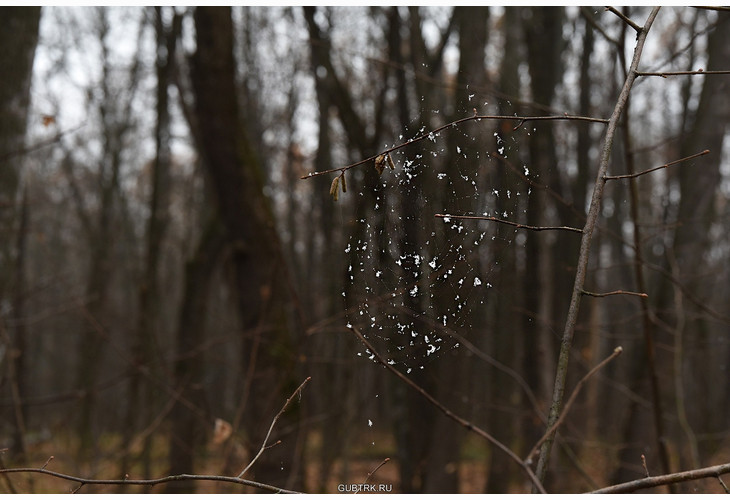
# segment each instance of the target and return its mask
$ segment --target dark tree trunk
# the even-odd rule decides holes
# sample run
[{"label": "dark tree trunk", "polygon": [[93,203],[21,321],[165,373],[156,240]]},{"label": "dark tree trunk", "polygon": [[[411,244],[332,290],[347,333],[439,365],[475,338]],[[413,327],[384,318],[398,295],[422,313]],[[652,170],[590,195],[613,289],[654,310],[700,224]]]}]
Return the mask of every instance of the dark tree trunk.
[{"label": "dark tree trunk", "polygon": [[[712,273],[708,264],[713,243],[711,227],[719,215],[716,202],[722,178],[721,167],[723,155],[723,144],[727,145],[727,133],[730,128],[730,79],[719,75],[714,78],[706,76],[692,127],[684,137],[681,145],[680,158],[708,149],[710,154],[679,168],[679,186],[681,193],[673,250],[679,279],[694,298],[719,310],[727,305],[715,300],[720,284],[708,278]],[[727,350],[714,347],[726,334],[725,328],[714,326],[712,321],[686,299],[683,313],[686,320],[682,350],[684,372],[680,376],[684,388],[682,398],[692,394],[703,394],[700,398],[683,401],[689,422],[697,433],[717,433],[727,426],[726,413],[718,410],[727,404],[727,382],[720,383],[708,367],[726,364]],[[724,15],[708,38],[708,53],[707,70],[727,69],[727,63],[730,59],[730,20]],[[700,441],[700,463],[717,451],[711,439]]]},{"label": "dark tree trunk", "polygon": [[[196,452],[200,452],[206,432],[213,427],[213,419],[205,410],[204,378],[205,374],[203,353],[201,346],[205,338],[205,328],[207,316],[209,292],[214,271],[220,260],[226,239],[223,227],[219,220],[214,218],[208,222],[195,253],[186,265],[184,294],[181,304],[175,351],[174,376],[174,390],[180,395],[171,414],[172,426],[169,455],[169,474],[195,473],[195,460]],[[194,483],[186,482],[172,482],[167,485],[166,491],[172,493],[194,493]]]},{"label": "dark tree trunk", "polygon": [[[287,324],[288,275],[275,228],[273,216],[263,191],[263,177],[260,164],[243,127],[236,89],[236,69],[233,54],[233,26],[230,8],[198,7],[195,12],[197,47],[191,62],[191,77],[195,99],[195,112],[199,128],[201,151],[219,212],[231,245],[232,279],[243,328],[241,407],[244,412],[243,425],[249,439],[250,451],[255,452],[261,445],[271,420],[291,392],[302,381],[295,380],[296,357],[295,344]],[[261,457],[252,470],[256,480],[284,487],[296,487],[302,480],[296,455],[299,434],[293,408],[277,423],[277,433],[287,429],[288,435],[277,434],[282,440],[282,444],[270,449]]]},{"label": "dark tree trunk", "polygon": [[[0,12],[0,65],[4,74],[0,83],[0,242],[0,302],[12,301],[12,319],[20,320],[23,313],[25,234],[27,230],[28,204],[24,197],[22,208],[18,202],[20,185],[22,155],[28,115],[32,69],[38,37],[38,29],[41,11],[41,7],[3,7]],[[26,408],[22,401],[26,394],[26,333],[20,321],[13,321],[17,327],[7,327],[4,312],[0,319],[0,329],[4,329],[1,341],[12,358],[8,364],[11,373],[8,374],[14,407],[12,451],[21,455],[26,452],[24,442]]]},{"label": "dark tree trunk", "polygon": [[[501,292],[491,303],[494,327],[490,349],[496,359],[510,366],[520,367],[525,331],[519,328],[520,319],[515,312],[521,306],[522,286],[515,252],[510,247],[498,261],[493,278],[494,287]],[[521,36],[520,9],[507,7],[501,24],[505,41],[505,48],[499,72],[498,91],[506,97],[499,100],[498,115],[520,114],[514,103],[519,102],[520,88],[518,68],[522,58],[520,52]],[[522,406],[529,416],[524,419],[516,419],[508,411],[492,411],[488,418],[489,431],[499,440],[507,445],[521,441],[529,443],[535,440],[535,408],[525,400]],[[516,193],[526,190],[527,186],[505,165],[499,163],[491,180],[500,195],[496,199],[496,213],[507,214],[511,220],[519,221],[519,196],[505,196],[506,192]],[[508,493],[512,481],[519,473],[514,464],[501,454],[492,451],[488,458],[488,476],[486,484],[486,493]],[[494,406],[508,406],[516,402],[515,394],[521,394],[522,390],[514,385],[514,380],[498,369],[492,367],[489,371],[489,388]],[[499,139],[492,147],[492,152],[511,144],[513,124],[500,123],[496,132]],[[495,230],[504,238],[513,242],[517,235],[516,231],[500,227]],[[523,435],[521,440],[515,438]]]},{"label": "dark tree trunk", "polygon": [[[170,134],[169,87],[172,82],[177,41],[182,27],[182,16],[174,13],[170,28],[164,25],[162,7],[154,7],[154,20],[157,48],[156,73],[157,80],[156,99],[157,122],[155,129],[156,154],[152,165],[151,178],[151,189],[146,234],[146,246],[142,273],[138,296],[139,306],[138,324],[132,347],[132,360],[143,370],[160,374],[161,356],[159,349],[158,323],[162,298],[160,294],[159,265],[162,258],[162,246],[169,221],[168,212],[171,155],[170,148]],[[156,413],[154,388],[143,386],[143,373],[139,370],[132,374],[129,385],[129,401],[123,431],[128,443],[142,422],[146,424]],[[141,457],[146,478],[152,474],[150,458],[151,441],[149,435],[144,441]],[[129,458],[125,453],[122,463],[122,471],[127,473]]]}]

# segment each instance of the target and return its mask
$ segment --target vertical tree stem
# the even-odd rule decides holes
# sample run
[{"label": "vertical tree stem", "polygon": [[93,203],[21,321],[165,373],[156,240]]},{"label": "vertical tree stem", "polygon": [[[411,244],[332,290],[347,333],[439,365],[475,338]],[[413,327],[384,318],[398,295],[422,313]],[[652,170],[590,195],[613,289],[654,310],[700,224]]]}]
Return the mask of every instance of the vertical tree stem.
[{"label": "vertical tree stem", "polygon": [[[638,36],[631,65],[627,76],[609,121],[600,157],[600,161],[586,222],[583,230],[574,285],[561,343],[551,406],[548,418],[548,428],[552,427],[559,417],[562,405],[568,368],[569,358],[583,290],[589,258],[589,252],[593,233],[600,211],[606,181],[605,177],[615,134],[621,114],[625,107],[634,82],[647,34],[660,8],[654,6]],[[544,481],[554,439],[554,432],[541,447],[536,473],[540,482]]]}]

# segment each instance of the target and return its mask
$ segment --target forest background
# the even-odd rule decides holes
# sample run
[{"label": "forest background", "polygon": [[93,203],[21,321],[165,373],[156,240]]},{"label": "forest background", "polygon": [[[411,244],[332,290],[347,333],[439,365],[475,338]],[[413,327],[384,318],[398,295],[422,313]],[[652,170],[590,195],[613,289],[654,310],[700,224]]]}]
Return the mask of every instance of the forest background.
[{"label": "forest background", "polygon": [[[730,236],[730,75],[730,12],[721,8],[663,7],[655,17],[651,8],[523,7],[236,7],[232,8],[54,7],[0,8],[0,407],[0,469],[0,488],[7,492],[92,491],[234,492],[256,490],[252,481],[296,491],[335,493],[347,484],[385,485],[395,492],[526,492],[537,485],[524,470],[534,466],[530,451],[547,430],[563,353],[567,355],[566,395],[576,395],[562,415],[552,454],[541,452],[548,492],[583,492],[626,481],[728,462],[730,399]],[[569,343],[561,332],[570,321],[593,192],[604,184],[577,314]],[[596,177],[610,117],[628,76],[637,77],[619,121],[605,175]],[[246,486],[216,479],[132,484],[170,474],[207,474],[249,480]],[[714,478],[657,487],[656,491],[723,491],[724,483]],[[646,42],[637,74],[628,68],[645,19]],[[107,484],[50,477],[50,470]],[[393,374],[393,368],[419,387],[420,392]]]}]

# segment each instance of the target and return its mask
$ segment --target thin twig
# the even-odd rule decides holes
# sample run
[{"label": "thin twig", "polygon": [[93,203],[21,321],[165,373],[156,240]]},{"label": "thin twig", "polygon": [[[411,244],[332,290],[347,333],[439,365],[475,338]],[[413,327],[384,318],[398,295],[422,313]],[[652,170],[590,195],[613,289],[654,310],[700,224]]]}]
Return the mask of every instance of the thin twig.
[{"label": "thin twig", "polygon": [[297,491],[289,490],[266,484],[240,478],[227,476],[185,474],[173,475],[152,479],[94,479],[78,477],[53,471],[43,468],[12,468],[8,469],[0,469],[0,474],[25,473],[43,474],[69,481],[81,483],[75,491],[85,485],[134,485],[153,486],[165,483],[179,481],[206,481],[229,482],[257,488],[277,493],[302,493]]},{"label": "thin twig", "polygon": [[657,167],[652,168],[636,173],[632,174],[618,175],[609,175],[603,176],[604,180],[614,180],[635,178],[661,169],[667,168],[670,166],[702,156],[710,153],[710,150],[706,150],[665,164]]},{"label": "thin twig", "polygon": [[[18,494],[18,492],[15,488],[14,484],[12,483],[8,477],[3,475],[3,479],[7,487],[9,492],[12,494]],[[4,449],[0,449],[0,468],[4,468],[5,466],[4,462],[2,458],[2,454],[9,450],[6,448],[2,448]]]},{"label": "thin twig", "polygon": [[718,474],[717,478],[724,490],[726,494],[730,494],[730,490],[719,475]]},{"label": "thin twig", "polygon": [[623,352],[623,348],[618,345],[610,355],[590,370],[576,385],[568,401],[565,405],[559,417],[544,434],[539,441],[535,444],[525,460],[526,463],[531,463],[533,455],[537,453],[541,445],[553,435],[568,413],[568,411],[576,399],[582,387],[588,379]]},{"label": "thin twig", "polygon": [[706,71],[702,69],[697,69],[699,70],[664,72],[635,72],[636,76],[656,76],[664,78],[671,76],[680,76],[703,75],[725,75],[730,74],[730,70],[720,70]]},{"label": "thin twig", "polygon": [[366,348],[373,356],[376,361],[417,392],[429,402],[436,407],[449,418],[455,421],[470,431],[475,433],[488,441],[505,453],[523,469],[529,477],[536,489],[542,493],[546,493],[545,489],[532,470],[525,462],[504,444],[482,429],[452,412],[417,384],[384,360],[363,335],[357,327],[350,325],[347,327],[356,335]]},{"label": "thin twig", "polygon": [[648,469],[645,455],[641,453],[641,457],[642,465],[644,469],[646,477],[650,477],[651,476]]},{"label": "thin twig", "polygon": [[454,329],[440,323],[428,317],[417,316],[413,311],[404,306],[396,306],[404,313],[427,324],[427,326],[442,332],[454,339],[474,355],[510,377],[521,387],[532,406],[536,416],[545,424],[547,423],[547,417],[542,411],[535,395],[529,385],[519,373],[481,350]]},{"label": "thin twig", "polygon": [[608,6],[605,10],[612,12],[620,18],[627,24],[634,29],[637,33],[641,32],[643,28],[635,23],[629,18],[619,11],[613,7]]},{"label": "thin twig", "polygon": [[[363,482],[363,484],[367,484],[373,475],[384,465],[390,461],[390,458],[385,458],[380,464],[367,474],[367,476]],[[356,490],[354,494],[358,494],[359,490]]]},{"label": "thin twig", "polygon": [[682,482],[711,477],[715,477],[719,478],[722,474],[730,473],[730,463],[720,465],[669,474],[645,478],[607,487],[592,491],[591,493],[606,493],[610,494],[629,493],[642,489],[658,486]]},{"label": "thin twig", "polygon": [[535,226],[525,225],[506,220],[488,216],[475,216],[461,215],[439,214],[435,214],[435,217],[447,219],[460,219],[483,220],[492,221],[513,226],[518,228],[527,229],[535,231],[560,230],[582,233],[581,229],[565,226]]},{"label": "thin twig", "polygon": [[471,116],[465,117],[454,121],[425,133],[398,145],[380,152],[370,157],[356,162],[346,166],[321,171],[311,172],[299,178],[302,179],[307,179],[322,175],[338,172],[343,172],[357,166],[371,162],[381,155],[386,155],[392,152],[426,139],[433,138],[440,132],[450,127],[454,127],[465,122],[485,120],[507,120],[518,121],[520,124],[529,121],[541,121],[564,120],[585,121],[602,123],[607,124],[608,120],[599,118],[570,115],[566,114],[562,115],[538,116],[494,115],[479,115],[475,113]]},{"label": "thin twig", "polygon": [[237,478],[241,478],[253,465],[262,454],[266,450],[280,443],[280,440],[270,445],[267,444],[274,427],[279,419],[297,395],[302,391],[304,387],[311,379],[311,377],[307,377],[286,401],[281,409],[274,418],[271,423],[265,438],[260,449],[256,455],[237,477]]},{"label": "thin twig", "polygon": [[614,45],[618,45],[618,41],[610,36],[596,21],[591,14],[589,7],[582,6],[580,8],[582,16],[586,19],[586,21],[608,41]]},{"label": "thin twig", "polygon": [[17,156],[22,156],[51,145],[58,143],[64,136],[72,134],[86,126],[85,122],[68,129],[58,132],[49,138],[41,140],[39,142],[21,148],[15,151],[11,151],[0,156],[0,162],[3,162]]},{"label": "thin twig", "polygon": [[590,292],[582,289],[581,293],[584,295],[594,297],[605,297],[615,295],[628,295],[635,296],[643,298],[648,298],[648,294],[641,292],[634,292],[621,290],[617,290],[609,292],[601,293]]},{"label": "thin twig", "polygon": [[370,472],[368,474],[364,482],[367,483],[374,474],[383,466],[390,461],[390,458],[385,458],[377,467]]}]

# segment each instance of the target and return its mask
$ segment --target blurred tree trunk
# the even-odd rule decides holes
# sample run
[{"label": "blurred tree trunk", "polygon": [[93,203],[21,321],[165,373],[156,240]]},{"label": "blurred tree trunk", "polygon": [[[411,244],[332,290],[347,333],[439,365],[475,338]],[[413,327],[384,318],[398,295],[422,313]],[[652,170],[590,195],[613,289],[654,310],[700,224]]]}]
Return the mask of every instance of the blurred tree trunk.
[{"label": "blurred tree trunk", "polygon": [[[334,464],[338,457],[347,457],[351,441],[348,428],[354,416],[350,410],[352,367],[336,362],[350,355],[351,345],[340,335],[315,334],[312,340],[312,354],[334,362],[322,365],[318,378],[330,381],[317,389],[318,411],[328,415],[320,427],[322,443],[319,454],[320,466],[315,491],[324,492]],[[319,293],[305,293],[306,310],[311,311],[312,319],[332,316],[343,303],[337,299],[342,291],[342,274],[328,270],[344,268],[345,264],[340,246],[332,243],[335,226],[335,212],[329,191],[331,180],[328,176],[320,176],[309,181],[313,183],[312,196],[313,208],[312,215],[317,225],[304,233],[307,248],[309,253],[307,263],[302,270],[306,277],[301,283],[316,283],[321,287]],[[314,171],[320,171],[332,169],[332,111],[335,105],[328,81],[335,77],[327,71],[323,71],[329,58],[329,42],[314,22],[314,8],[304,7],[304,13],[309,33],[310,47],[310,70],[314,80],[318,111],[318,125],[317,148],[314,160]],[[354,184],[350,176],[350,193]],[[341,425],[337,425],[335,419],[339,419]]]},{"label": "blurred tree trunk", "polygon": [[11,280],[9,276],[12,259],[11,241],[15,223],[15,210],[20,182],[20,164],[24,142],[29,104],[32,69],[38,37],[38,30],[41,7],[3,7],[1,11],[0,24],[0,43],[3,49],[0,53],[0,65],[3,69],[3,77],[0,83],[0,236],[5,243],[0,249],[0,292],[4,296],[10,288]]},{"label": "blurred tree trunk", "polygon": [[[530,319],[525,340],[527,359],[526,371],[528,383],[544,401],[549,400],[552,390],[551,384],[555,370],[555,350],[553,330],[556,319],[554,309],[555,294],[562,292],[556,288],[557,277],[555,272],[558,268],[553,259],[554,243],[552,234],[540,233],[529,233],[526,242],[526,272],[527,310],[535,313],[535,317]],[[562,34],[563,9],[554,7],[540,7],[522,11],[532,98],[540,107],[550,107],[562,75],[561,52],[564,44]],[[536,181],[560,193],[557,160],[553,124],[537,128],[530,136],[529,144],[530,171]],[[548,197],[544,189],[537,189],[528,197],[527,224],[534,226],[551,225],[556,222],[549,219],[549,214],[555,209],[553,200]],[[533,110],[538,114],[546,114],[543,109]]]},{"label": "blurred tree trunk", "polygon": [[[403,384],[393,388],[394,414],[394,430],[396,438],[401,491],[405,493],[426,492],[426,465],[429,445],[437,439],[433,431],[433,412],[419,395]],[[421,198],[423,175],[415,175],[409,179],[404,179],[403,186],[399,191],[402,226],[398,230],[398,244],[402,262],[401,267],[402,287],[409,289],[416,284],[421,288],[423,278],[416,256],[420,254],[425,215],[421,212],[422,204]],[[404,54],[405,44],[402,36],[404,24],[396,7],[391,7],[388,13],[388,57],[398,66],[403,67],[406,59]],[[414,115],[408,104],[414,99],[409,95],[405,70],[397,70],[394,75],[396,84],[397,122],[401,130],[407,131]],[[418,332],[428,331],[429,327],[425,325],[418,319],[425,306],[423,296],[406,294],[404,298],[404,306],[408,310],[400,313],[400,322]],[[426,378],[416,371],[410,377],[424,388],[428,387]],[[411,23],[411,29],[418,29],[418,33],[410,37],[420,39],[421,26]],[[415,129],[423,125],[424,116],[421,112]],[[430,100],[432,92],[422,94],[425,100]],[[432,439],[423,439],[428,435]],[[412,12],[418,13],[415,7]]]},{"label": "blurred tree trunk", "polygon": [[[569,235],[547,232],[527,234],[526,255],[525,289],[527,293],[527,310],[536,313],[526,328],[525,343],[527,381],[542,401],[549,401],[553,390],[551,383],[554,378],[557,356],[554,330],[556,323],[564,318],[556,316],[556,311],[567,311],[567,305],[571,295],[573,273],[565,272],[567,264],[574,266],[579,240]],[[562,78],[563,66],[561,56],[565,43],[562,36],[564,13],[564,7],[538,7],[522,10],[531,92],[536,114],[547,114]],[[528,142],[530,175],[539,183],[562,195],[561,183],[553,123],[534,127]],[[569,223],[565,208],[555,202],[545,189],[536,189],[528,198],[527,225],[544,226]]]},{"label": "blurred tree trunk", "polygon": [[[691,127],[683,138],[679,157],[685,157],[709,148],[710,154],[680,167],[678,173],[681,196],[677,215],[678,221],[673,248],[679,279],[689,293],[702,302],[722,310],[726,305],[712,300],[718,295],[720,283],[708,278],[709,269],[708,261],[713,242],[711,228],[718,216],[716,201],[722,178],[720,167],[723,157],[723,144],[727,145],[727,133],[730,128],[730,80],[726,75],[705,76],[699,103]],[[708,367],[726,364],[727,359],[721,359],[720,338],[726,331],[716,329],[708,317],[688,300],[684,300],[684,344],[681,348],[683,360],[682,367],[689,368],[679,375],[684,382],[683,398],[693,394],[703,396],[684,401],[690,426],[697,432],[704,433],[720,432],[728,426],[724,412],[718,411],[727,404],[727,382],[718,383],[716,374]],[[708,38],[708,51],[707,70],[727,69],[727,63],[730,59],[730,19],[722,15]],[[717,449],[711,441],[702,440],[700,444],[700,462],[704,462]]]},{"label": "blurred tree trunk", "polygon": [[[170,128],[169,93],[175,61],[176,45],[182,26],[182,16],[174,11],[169,27],[164,24],[162,7],[155,7],[153,14],[157,48],[156,69],[157,86],[156,93],[156,108],[157,120],[155,128],[156,154],[152,164],[150,184],[149,214],[146,231],[146,244],[143,267],[138,295],[139,307],[138,323],[132,347],[132,360],[142,371],[159,373],[162,362],[159,346],[158,322],[161,304],[159,272],[159,266],[162,256],[162,245],[169,221],[168,206],[170,175]],[[135,370],[129,382],[129,400],[123,432],[126,444],[130,442],[140,423],[146,424],[155,413],[155,396],[153,387],[143,387],[143,378],[141,370]],[[151,441],[149,435],[144,441],[141,455],[145,477],[151,477],[150,448]],[[122,462],[122,472],[128,471],[128,454],[124,455]]]},{"label": "blurred tree trunk", "polygon": [[[489,349],[496,359],[510,366],[520,367],[525,333],[520,327],[519,317],[516,312],[521,308],[521,298],[524,294],[521,272],[518,267],[515,248],[510,247],[499,260],[493,275],[494,287],[501,292],[490,304],[494,327]],[[520,85],[518,68],[523,59],[520,49],[522,41],[521,32],[520,9],[507,6],[500,26],[503,31],[504,46],[496,89],[507,98],[499,99],[497,115],[521,114],[516,104],[520,99]],[[524,400],[522,407],[529,416],[525,419],[516,419],[509,411],[494,411],[489,413],[488,428],[493,436],[513,449],[534,441],[536,416],[530,403]],[[512,462],[498,452],[492,451],[487,458],[487,472],[486,493],[508,493],[513,480],[520,472]],[[492,367],[489,371],[489,385],[494,407],[516,407],[515,403],[522,393],[522,389],[515,386],[513,379],[500,370]],[[518,193],[526,190],[525,183],[506,167],[499,164],[490,180],[499,193]],[[495,212],[506,215],[517,223],[520,212],[520,196],[496,196]],[[499,122],[496,131],[497,142],[493,147],[493,151],[506,146],[515,126],[509,122]],[[500,226],[496,228],[502,238],[514,241],[518,231]],[[508,153],[503,149],[504,157]]]},{"label": "blurred tree trunk", "polygon": [[29,206],[25,197],[19,212],[18,194],[20,186],[22,154],[28,115],[32,70],[38,36],[41,7],[3,7],[0,11],[0,66],[4,74],[0,82],[0,242],[0,302],[12,301],[11,314],[15,327],[8,327],[4,307],[0,317],[0,327],[8,333],[1,341],[10,345],[4,345],[9,361],[9,378],[15,409],[13,421],[12,453],[25,454],[24,440],[26,407],[22,402],[26,394],[26,334],[22,325],[24,301],[24,254]]},{"label": "blurred tree trunk", "polygon": [[[365,122],[364,114],[359,114],[354,90],[335,66],[330,35],[331,23],[331,12],[328,8],[304,7],[303,12],[309,35],[311,63],[320,116],[316,170],[325,169],[332,163],[332,117],[337,116],[345,136],[348,153],[352,152],[358,160],[375,154],[383,128],[383,104],[387,70],[374,70],[372,79],[373,89],[366,97],[372,100],[375,115],[370,123]],[[346,480],[348,452],[354,435],[347,429],[359,416],[354,409],[354,393],[351,386],[353,371],[351,365],[338,363],[327,370],[327,377],[336,381],[328,388],[323,388],[325,397],[330,399],[326,410],[330,415],[339,417],[342,427],[335,431],[326,421],[323,427],[323,449],[321,453],[323,464],[319,480],[322,486],[326,479],[327,469],[338,455],[344,458],[341,476]],[[385,222],[384,210],[375,211],[371,208],[380,202],[383,190],[380,180],[371,170],[363,175],[347,173],[348,193],[360,194],[353,217],[356,222],[346,229],[351,243],[368,241],[365,220],[374,228],[374,233],[382,236],[388,234],[382,229]],[[320,211],[320,223],[325,239],[331,234],[334,225],[332,200],[328,193],[332,178],[323,176],[312,180]],[[344,280],[336,273],[327,271],[319,274],[332,282],[326,285],[339,296],[344,288],[346,307],[359,305],[352,302],[355,294],[353,281],[343,273]],[[333,359],[342,359],[352,352],[352,345],[348,339],[327,336],[321,340],[325,344],[319,352],[326,353]],[[321,264],[332,270],[338,261],[344,262],[343,269],[360,267],[358,253],[354,251],[345,256],[336,257],[333,244],[327,242],[322,256],[328,259]],[[371,242],[378,252],[371,256],[376,262],[372,265],[379,266],[388,247],[379,242]],[[318,13],[324,14],[327,25],[321,26]],[[370,12],[375,16],[380,12],[375,9]],[[336,290],[340,283],[344,283],[343,288]]]},{"label": "blurred tree trunk", "polygon": [[[118,237],[120,180],[126,136],[132,125],[132,106],[140,77],[140,62],[139,54],[130,67],[128,88],[120,89],[114,73],[115,68],[110,56],[110,44],[114,42],[109,39],[111,24],[107,7],[100,7],[95,12],[95,34],[101,47],[102,70],[97,108],[102,124],[101,135],[102,151],[98,166],[98,205],[96,213],[88,212],[83,203],[84,196],[77,199],[79,209],[90,249],[90,257],[86,287],[86,300],[84,315],[85,326],[79,339],[78,351],[79,361],[76,372],[77,386],[84,393],[79,408],[78,432],[80,453],[86,456],[95,445],[96,426],[94,420],[97,399],[96,388],[104,358],[105,348],[110,332],[107,311],[111,286],[116,266],[113,253],[114,245]],[[96,94],[90,92],[86,95],[93,102]],[[70,177],[70,183],[76,182]]]},{"label": "blurred tree trunk", "polygon": [[[195,99],[195,110],[201,138],[201,151],[221,218],[231,245],[232,279],[243,328],[242,406],[245,410],[243,421],[250,451],[254,453],[261,445],[270,422],[286,399],[301,381],[296,381],[297,351],[287,323],[288,276],[272,214],[263,190],[263,177],[260,164],[251,146],[241,119],[236,88],[236,68],[233,53],[233,25],[230,8],[198,7],[195,12],[197,47],[191,62],[191,77]],[[302,481],[301,470],[288,468],[301,462],[296,457],[299,434],[295,408],[290,409],[279,421],[273,439],[281,438],[282,444],[266,451],[253,469],[254,479],[284,487],[296,488]]]},{"label": "blurred tree trunk", "polygon": [[[205,412],[204,375],[204,351],[201,347],[205,339],[209,292],[214,271],[221,258],[226,240],[224,229],[217,215],[212,215],[208,221],[194,254],[186,264],[184,280],[184,291],[181,306],[176,340],[174,368],[174,390],[179,394],[175,407],[171,413],[172,430],[169,446],[169,474],[195,473],[195,454],[200,451],[207,431],[213,428],[213,418]],[[196,485],[190,482],[170,482],[166,488],[166,493],[193,493]]]},{"label": "blurred tree trunk", "polygon": [[[451,105],[445,108],[451,110],[449,121],[457,119],[471,112],[475,105],[475,89],[486,88],[488,83],[485,61],[488,38],[489,6],[468,7],[456,6],[453,11],[453,29],[458,38],[459,62],[456,77],[456,87]],[[433,436],[426,440],[427,448],[422,473],[423,493],[459,492],[460,453],[464,431],[428,406],[423,399],[416,395],[421,400],[414,410],[423,414],[427,412],[435,414],[425,435]],[[467,380],[472,367],[453,351],[443,353],[432,363],[430,384],[436,397],[448,407],[459,408],[462,403],[458,395],[465,387],[455,390]],[[446,137],[447,147],[443,155],[446,171],[452,179],[452,195],[460,201],[458,209],[470,213],[477,212],[479,200],[473,200],[472,185],[459,179],[457,173],[461,159],[457,152],[459,141],[457,134],[450,134]],[[488,333],[486,326],[487,310],[478,302],[459,314],[469,329],[477,344],[481,344]],[[476,242],[474,233],[457,234],[452,231],[444,232],[445,225],[439,223],[436,238],[445,238],[442,247],[455,246],[474,247]],[[437,317],[443,314],[459,302],[463,290],[454,289],[443,293],[434,305]],[[481,183],[481,161],[468,166],[465,175]],[[476,151],[488,150],[487,134],[478,134],[471,146]],[[484,269],[480,269],[482,259],[475,259],[472,265],[479,276],[484,276]],[[431,214],[420,214],[421,218],[426,219]],[[478,376],[480,385],[484,382],[484,378]],[[481,154],[475,153],[475,158],[482,158]],[[424,379],[423,383],[427,388],[429,383]],[[476,397],[485,397],[483,393]]]}]

